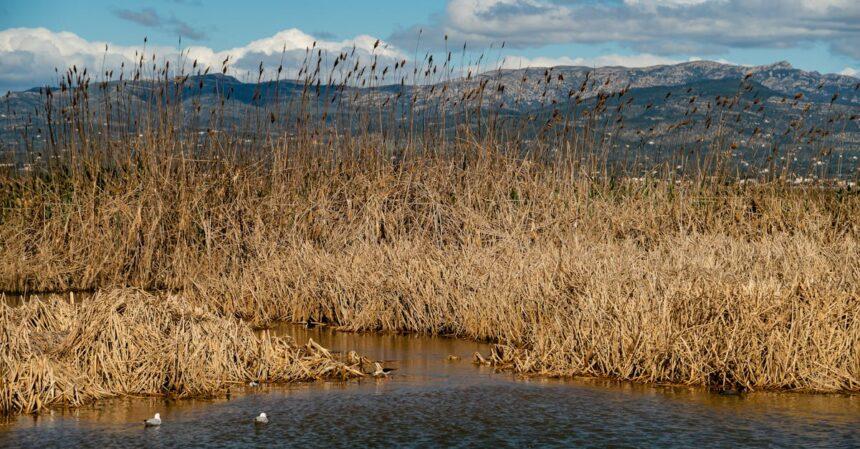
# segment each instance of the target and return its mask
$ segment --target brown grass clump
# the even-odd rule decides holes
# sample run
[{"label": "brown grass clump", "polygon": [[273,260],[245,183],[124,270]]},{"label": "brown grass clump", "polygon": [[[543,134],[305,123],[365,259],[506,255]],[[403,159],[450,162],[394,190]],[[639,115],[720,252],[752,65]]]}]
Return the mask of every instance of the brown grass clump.
[{"label": "brown grass clump", "polygon": [[401,242],[390,245],[353,245],[342,254],[302,246],[267,260],[241,276],[203,283],[202,295],[230,298],[223,306],[234,313],[272,314],[279,319],[332,321],[357,330],[445,333],[503,343],[508,349],[499,364],[523,373],[608,376],[629,380],[757,389],[784,389],[826,391],[857,391],[860,387],[860,317],[857,261],[860,256],[858,241],[849,238],[826,244],[803,236],[770,236],[750,242],[723,235],[665,236],[645,247],[631,238],[601,243],[578,233],[556,244],[507,241],[487,247],[439,248],[425,242]]},{"label": "brown grass clump", "polygon": [[157,296],[134,290],[114,290],[98,294],[76,306],[56,297],[44,301],[33,300],[15,309],[0,304],[0,413],[33,413],[52,406],[77,406],[96,399],[121,395],[168,395],[176,397],[194,397],[221,394],[230,383],[265,382],[292,382],[331,378],[344,379],[363,375],[357,369],[346,364],[312,341],[306,346],[298,346],[289,340],[267,335],[256,336],[248,326],[234,319],[219,317],[203,307],[193,306],[176,295]]}]

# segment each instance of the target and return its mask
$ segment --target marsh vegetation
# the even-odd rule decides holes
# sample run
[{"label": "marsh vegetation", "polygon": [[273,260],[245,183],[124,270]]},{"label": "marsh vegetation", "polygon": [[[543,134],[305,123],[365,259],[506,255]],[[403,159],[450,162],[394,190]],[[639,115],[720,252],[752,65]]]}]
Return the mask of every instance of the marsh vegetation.
[{"label": "marsh vegetation", "polygon": [[[281,101],[243,109],[190,107],[206,83],[214,82],[216,99],[229,97],[208,74],[152,66],[147,54],[123,77],[109,72],[93,81],[77,67],[64,74],[57,89],[43,89],[45,126],[21,137],[27,168],[13,160],[0,175],[0,289],[10,292],[102,291],[77,309],[56,299],[2,311],[2,410],[30,412],[58,401],[71,404],[112,394],[195,394],[218,390],[223,383],[257,377],[287,381],[334,374],[348,376],[348,365],[280,340],[253,337],[248,326],[265,327],[279,321],[328,323],[348,330],[440,334],[496,343],[489,361],[523,374],[604,376],[641,382],[698,385],[722,389],[832,391],[860,391],[860,195],[851,175],[795,183],[809,174],[774,156],[741,173],[731,152],[762,133],[745,134],[730,126],[755,99],[746,78],[738,79],[736,97],[709,99],[702,122],[676,125],[677,132],[692,133],[690,126],[721,128],[699,147],[660,155],[615,150],[611,134],[624,126],[625,91],[603,92],[588,101],[571,92],[569,104],[553,104],[546,115],[510,116],[490,100],[506,88],[487,77],[460,92],[446,87],[454,68],[427,59],[385,68],[341,54],[335,59],[344,72],[326,69],[321,52],[310,50],[295,90]],[[774,130],[790,142],[821,138],[820,152],[839,145],[824,131],[811,133],[793,121],[788,130]],[[387,71],[404,76],[384,92],[362,90]],[[856,118],[842,114],[830,126],[854,126]],[[177,351],[148,351],[150,337]],[[548,86],[554,79],[548,70],[539,76]],[[277,90],[280,80],[260,85]],[[801,115],[803,97],[793,98]]]}]

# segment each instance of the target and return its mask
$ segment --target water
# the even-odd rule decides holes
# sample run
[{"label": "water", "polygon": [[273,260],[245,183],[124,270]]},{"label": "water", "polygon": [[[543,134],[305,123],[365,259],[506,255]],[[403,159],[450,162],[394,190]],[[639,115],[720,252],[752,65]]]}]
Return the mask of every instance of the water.
[{"label": "water", "polygon": [[[652,387],[607,381],[522,379],[469,363],[473,351],[489,352],[485,345],[452,339],[403,336],[350,334],[291,326],[283,328],[302,343],[310,337],[330,348],[345,351],[353,349],[397,368],[390,379],[316,383],[283,387],[246,388],[228,400],[119,399],[76,410],[56,411],[35,417],[17,416],[0,423],[0,447],[361,447],[565,447],[575,446],[602,447],[860,447],[860,396],[755,393],[742,397],[727,397],[710,394],[699,389]],[[161,428],[144,429],[141,421],[159,411],[164,422]],[[270,416],[270,425],[255,429],[251,420],[263,410]],[[461,356],[461,362],[446,361],[448,355]]]}]

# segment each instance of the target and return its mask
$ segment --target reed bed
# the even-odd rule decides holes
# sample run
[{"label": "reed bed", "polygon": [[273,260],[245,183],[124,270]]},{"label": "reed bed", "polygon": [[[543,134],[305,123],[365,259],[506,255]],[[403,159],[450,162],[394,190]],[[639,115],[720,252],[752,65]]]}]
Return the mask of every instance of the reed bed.
[{"label": "reed bed", "polygon": [[[77,197],[46,217],[42,204],[3,228],[2,279],[9,289],[97,289],[115,285],[182,291],[182,300],[260,325],[280,320],[328,322],[349,329],[457,335],[506,345],[504,365],[520,372],[553,375],[589,374],[641,381],[767,389],[856,392],[860,387],[860,228],[860,195],[824,189],[789,190],[775,185],[703,187],[690,183],[624,181],[615,186],[559,176],[550,168],[497,158],[490,163],[463,168],[451,162],[426,160],[409,168],[378,169],[297,165],[277,174],[237,166],[180,180],[172,175],[134,175],[95,191],[73,190]],[[32,201],[50,198],[45,189],[25,195]]]},{"label": "reed bed", "polygon": [[[451,69],[446,62],[437,87],[381,91],[394,100],[379,102],[379,90],[363,96],[359,88],[381,68],[351,69],[341,83],[319,82],[322,53],[309,52],[312,70],[286,105],[235,110],[224,101],[206,117],[177,101],[189,76],[175,82],[167,68],[152,77],[166,80],[140,105],[139,84],[103,84],[105,108],[98,110],[84,75],[69,70],[57,91],[45,95],[48,123],[40,148],[27,133],[28,154],[44,151],[30,169],[0,171],[0,290],[15,292],[107,291],[77,310],[59,301],[31,304],[18,311],[4,310],[3,328],[6,368],[4,408],[31,411],[42,403],[69,402],[120,392],[194,394],[250,377],[283,380],[314,378],[335,365],[334,374],[345,375],[344,366],[276,339],[255,340],[242,322],[263,325],[280,320],[325,322],[351,330],[444,334],[498,343],[490,362],[519,372],[546,375],[588,375],[725,388],[860,392],[860,192],[846,182],[793,183],[792,160],[777,168],[780,148],[809,139],[801,112],[783,134],[753,179],[732,171],[731,155],[743,131],[725,131],[759,100],[742,96],[754,88],[744,77],[735,96],[708,103],[702,129],[678,126],[685,133],[723,132],[696,149],[656,159],[647,154],[617,155],[609,137],[622,128],[626,92],[601,92],[590,104],[579,96],[609,80],[589,80],[546,120],[532,116],[514,120],[486,104],[503,88],[484,76],[465,92],[446,88]],[[147,352],[146,335],[177,351]],[[245,114],[248,120],[230,129],[221,118]],[[546,71],[537,82],[549,87],[556,78]],[[697,108],[695,93],[687,92],[684,107]],[[319,364],[307,369],[306,357],[319,357]],[[128,288],[165,292],[154,297]],[[340,68],[354,66],[343,53]],[[57,344],[36,343],[57,335]],[[214,365],[210,375],[197,370]]]},{"label": "reed bed", "polygon": [[101,292],[77,305],[55,295],[44,300],[34,299],[17,308],[0,305],[0,413],[34,413],[53,406],[78,406],[99,399],[117,396],[163,395],[180,398],[222,395],[233,384],[244,384],[251,381],[275,383],[307,381],[322,379],[345,379],[363,376],[358,365],[351,366],[312,341],[302,347],[287,338],[272,337],[266,333],[258,337],[247,324],[215,314],[201,306],[195,306],[174,295],[153,295],[136,290],[125,289]]}]

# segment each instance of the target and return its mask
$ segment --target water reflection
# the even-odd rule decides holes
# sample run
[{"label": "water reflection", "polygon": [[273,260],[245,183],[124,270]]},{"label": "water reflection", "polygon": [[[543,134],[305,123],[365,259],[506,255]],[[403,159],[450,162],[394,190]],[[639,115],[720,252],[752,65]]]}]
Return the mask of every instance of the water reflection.
[{"label": "water reflection", "polygon": [[[98,446],[155,447],[334,446],[472,447],[605,446],[633,447],[752,446],[859,447],[860,439],[860,396],[759,393],[742,397],[722,397],[692,388],[655,387],[595,380],[521,379],[468,363],[474,350],[487,351],[486,345],[447,338],[339,333],[324,328],[308,329],[297,326],[282,326],[274,331],[289,334],[302,344],[310,337],[333,350],[355,350],[398,369],[390,379],[347,382],[324,382],[284,387],[242,388],[231,399],[173,401],[157,398],[112,400],[82,409],[10,418],[0,426],[0,447]],[[164,423],[160,429],[143,429],[142,420],[160,411]],[[266,411],[271,424],[255,429],[252,417]],[[447,361],[449,354],[461,357],[460,361]]]}]

